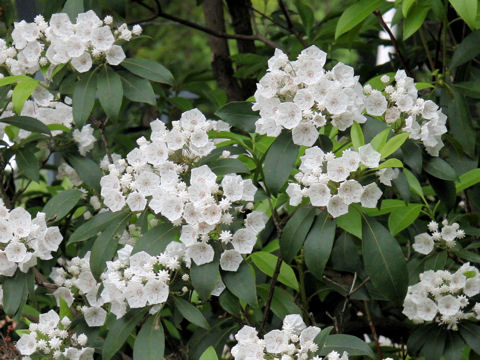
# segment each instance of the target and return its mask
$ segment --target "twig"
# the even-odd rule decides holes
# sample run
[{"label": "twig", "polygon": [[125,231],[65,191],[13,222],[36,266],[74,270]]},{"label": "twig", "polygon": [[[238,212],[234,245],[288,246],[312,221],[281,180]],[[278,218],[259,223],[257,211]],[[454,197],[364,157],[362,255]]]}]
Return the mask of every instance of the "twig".
[{"label": "twig", "polygon": [[35,267],[33,269],[35,277],[37,284],[38,284],[44,287],[50,291],[55,291],[58,287],[57,285],[50,283],[47,281],[43,274],[41,274],[39,270]]},{"label": "twig", "polygon": [[397,40],[389,27],[385,22],[383,19],[381,12],[379,10],[375,10],[374,13],[377,17],[378,18],[380,23],[389,36],[393,46],[394,46],[396,54],[400,61],[407,74],[411,77],[412,75],[406,64],[406,63],[402,55],[401,55]]},{"label": "twig", "polygon": [[379,342],[374,323],[373,322],[369,308],[366,300],[364,300],[364,307],[366,312],[368,323],[370,327],[376,346],[377,352],[379,356],[379,360],[383,360],[383,357]]},{"label": "twig", "polygon": [[227,39],[248,40],[256,40],[262,42],[267,45],[273,48],[277,48],[282,49],[281,46],[263,36],[259,34],[252,35],[236,34],[232,34],[221,32],[219,32],[191,21],[178,17],[174,15],[163,12],[162,8],[159,2],[160,1],[156,1],[157,5],[157,11],[150,6],[144,3],[140,0],[136,0],[137,3],[144,7],[152,12],[152,15],[146,18],[136,21],[128,22],[128,24],[139,24],[152,21],[158,17],[167,19],[189,27],[203,32],[213,36]]},{"label": "twig", "polygon": [[288,27],[291,33],[297,38],[304,48],[308,46],[307,45],[303,39],[301,35],[295,27],[293,23],[288,9],[283,0],[278,0],[278,3],[281,9],[284,14],[287,21]]}]

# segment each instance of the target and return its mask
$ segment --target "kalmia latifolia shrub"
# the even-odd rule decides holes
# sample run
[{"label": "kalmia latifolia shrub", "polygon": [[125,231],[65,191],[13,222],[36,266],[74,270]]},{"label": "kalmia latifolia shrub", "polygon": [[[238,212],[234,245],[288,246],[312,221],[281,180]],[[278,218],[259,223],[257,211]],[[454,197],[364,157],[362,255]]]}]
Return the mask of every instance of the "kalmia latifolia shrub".
[{"label": "kalmia latifolia shrub", "polygon": [[[65,13],[54,13],[47,22],[40,14],[33,22],[16,21],[8,38],[0,40],[1,89],[5,90],[0,117],[0,187],[0,296],[3,313],[15,322],[13,339],[20,359],[158,359],[179,356],[196,359],[346,360],[353,358],[414,359],[418,354],[432,360],[439,354],[455,360],[468,351],[479,352],[480,284],[476,217],[457,204],[462,191],[480,182],[478,169],[463,172],[459,178],[443,155],[452,150],[444,142],[448,136],[447,117],[432,92],[419,85],[402,69],[362,83],[353,66],[329,61],[328,54],[313,45],[302,50],[294,60],[277,48],[268,62],[266,73],[259,79],[253,102],[230,102],[208,116],[195,107],[172,118],[163,115],[138,132],[129,131],[140,122],[139,113],[131,111],[174,96],[174,78],[164,66],[146,59],[126,57],[125,44],[142,34],[142,27],[119,24],[109,15],[102,20],[91,10],[71,17]],[[442,190],[453,187],[454,197],[447,200]]]}]

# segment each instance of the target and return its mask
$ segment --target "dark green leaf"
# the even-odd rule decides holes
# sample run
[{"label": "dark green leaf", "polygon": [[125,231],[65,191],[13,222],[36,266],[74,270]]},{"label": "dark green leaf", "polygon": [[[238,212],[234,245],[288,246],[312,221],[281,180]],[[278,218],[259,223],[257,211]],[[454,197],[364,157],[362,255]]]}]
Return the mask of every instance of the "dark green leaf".
[{"label": "dark green leaf", "polygon": [[123,89],[122,82],[119,76],[110,66],[104,65],[97,76],[97,91],[101,105],[108,117],[114,120],[118,119],[119,112],[122,104],[123,96]]},{"label": "dark green leaf", "polygon": [[356,237],[361,239],[362,235],[362,226],[361,215],[359,211],[352,207],[350,207],[349,212],[346,214],[339,216],[335,221],[338,227],[345,230]]},{"label": "dark green leaf", "polygon": [[323,357],[332,351],[338,351],[341,355],[344,351],[348,352],[348,356],[367,356],[371,358],[375,358],[373,351],[371,349],[365,342],[354,336],[342,334],[337,334],[333,335],[329,335],[322,350],[321,349],[320,353]]},{"label": "dark green leaf", "polygon": [[402,147],[403,161],[406,164],[417,173],[422,173],[422,150],[419,145],[414,142],[410,140],[407,140]]},{"label": "dark green leaf", "polygon": [[480,48],[478,45],[480,41],[480,31],[478,30],[473,32],[466,36],[457,48],[454,53],[451,60],[450,64],[450,68],[452,69],[461,65],[473,59],[480,54]]},{"label": "dark green leaf", "polygon": [[236,174],[244,173],[248,173],[249,170],[242,161],[234,158],[230,158],[226,159],[218,159],[213,161],[208,164],[211,170],[218,176],[223,175],[235,173]]},{"label": "dark green leaf", "polygon": [[314,343],[318,345],[318,349],[317,354],[320,354],[326,342],[329,335],[333,329],[333,326],[329,326],[329,327],[322,329],[321,331],[314,340]]},{"label": "dark green leaf", "polygon": [[[281,319],[290,314],[302,314],[302,310],[295,304],[295,300],[293,296],[289,293],[281,288],[276,286],[274,290],[271,305],[271,309],[274,315]],[[265,302],[268,297],[269,291],[269,284],[262,284],[257,287],[258,293],[261,298]]]},{"label": "dark green leaf", "polygon": [[225,289],[221,294],[219,298],[219,302],[222,308],[231,314],[240,317],[241,315],[241,311],[242,309],[238,300],[228,289]]},{"label": "dark green leaf", "polygon": [[90,260],[90,268],[94,276],[98,279],[106,266],[106,262],[112,259],[116,252],[119,238],[116,236],[120,231],[125,230],[130,218],[130,213],[123,213],[123,217],[112,223],[99,235],[92,246]]},{"label": "dark green leaf", "polygon": [[19,168],[23,173],[26,177],[36,182],[39,180],[39,162],[35,155],[35,148],[30,147],[28,148],[22,148],[17,150],[15,159]]},{"label": "dark green leaf", "polygon": [[418,217],[423,207],[423,204],[408,204],[407,206],[395,210],[389,215],[388,224],[389,229],[392,235],[395,235],[413,223]]},{"label": "dark green leaf", "polygon": [[291,135],[289,132],[284,131],[274,142],[269,149],[266,155],[264,165],[264,171],[265,183],[267,187],[273,194],[277,194],[282,188],[287,181],[289,176],[294,168],[298,152],[298,146],[293,143]]},{"label": "dark green leaf", "polygon": [[174,304],[176,309],[178,309],[185,319],[194,324],[205,329],[209,330],[209,325],[207,321],[201,312],[193,305],[189,302],[181,298],[177,297],[173,297]]},{"label": "dark green leaf", "polygon": [[138,310],[131,310],[123,317],[112,322],[108,327],[109,330],[102,348],[102,360],[110,360],[121,348],[137,325],[142,319],[147,312],[147,309]]},{"label": "dark green leaf", "polygon": [[209,299],[211,292],[215,289],[219,276],[219,264],[217,260],[213,262],[209,263],[198,266],[193,261],[190,271],[190,275],[193,286],[198,293],[202,299]]},{"label": "dark green leaf", "polygon": [[292,261],[302,246],[314,220],[315,214],[315,208],[307,208],[299,208],[288,221],[285,227],[279,242],[282,256],[284,261],[288,263]]},{"label": "dark green leaf", "polygon": [[344,231],[336,240],[331,255],[332,266],[335,270],[351,272],[351,273],[358,272],[361,268],[361,261],[360,256],[351,235]]},{"label": "dark green leaf", "polygon": [[[454,95],[453,99],[446,95],[442,96],[448,99],[447,110],[449,130],[449,134],[456,139],[461,139],[461,145],[464,151],[473,158],[475,152],[475,143],[476,139],[475,135],[476,133],[473,127],[472,114],[471,116],[469,105],[466,100],[466,97],[461,95],[459,92],[452,88],[449,88]],[[479,34],[479,40],[480,38],[480,32]]]},{"label": "dark green leaf", "polygon": [[436,157],[431,159],[424,165],[424,170],[431,175],[437,178],[450,181],[455,181],[457,177],[454,169],[444,160],[440,158]]},{"label": "dark green leaf", "polygon": [[237,272],[223,272],[222,278],[228,290],[236,296],[247,303],[254,307],[258,306],[257,305],[257,301],[256,286],[255,277],[253,271],[247,263],[243,262],[240,266]]},{"label": "dark green leaf", "polygon": [[459,326],[459,332],[460,334],[467,344],[467,345],[471,347],[474,352],[480,355],[480,326],[476,324],[469,322],[462,322]]},{"label": "dark green leaf", "polygon": [[334,221],[328,218],[328,214],[325,210],[321,215],[317,216],[314,223],[307,236],[304,245],[304,256],[306,265],[312,274],[318,279],[322,279],[323,272],[331,253],[335,235],[335,230],[336,226]]},{"label": "dark green leaf", "polygon": [[307,35],[309,34],[311,29],[314,22],[314,13],[308,2],[303,0],[296,0],[295,5],[302,21],[305,31]]},{"label": "dark green leaf", "polygon": [[33,132],[43,133],[46,134],[50,134],[50,131],[48,127],[40,121],[34,118],[26,116],[11,116],[13,117],[8,117],[0,119],[0,122],[15,126],[19,128]]},{"label": "dark green leaf", "polygon": [[178,228],[174,227],[168,223],[162,223],[148,231],[138,239],[133,249],[132,253],[136,253],[142,251],[146,252],[153,256],[158,255],[163,252],[169,243],[175,240],[178,236],[179,232]]},{"label": "dark green leaf", "polygon": [[346,9],[345,9],[340,17],[336,26],[335,35],[335,39],[338,39],[342,35],[355,27],[365,20],[368,16],[372,14],[374,10],[383,3],[383,0],[361,0],[356,2],[355,2]]},{"label": "dark green leaf", "polygon": [[258,113],[253,111],[251,108],[253,103],[247,102],[231,102],[226,104],[222,107],[216,111],[215,115],[232,126],[250,133],[255,133],[255,123],[259,117]]},{"label": "dark green leaf", "polygon": [[145,103],[153,105],[157,104],[154,92],[150,82],[146,79],[138,77],[129,72],[123,71],[119,73],[121,79],[123,87],[123,91],[126,98],[132,101]]},{"label": "dark green leaf", "polygon": [[455,182],[451,181],[442,180],[432,176],[428,176],[429,181],[436,194],[438,197],[446,207],[448,209],[453,209],[456,205],[456,193]]},{"label": "dark green leaf", "polygon": [[60,220],[72,210],[82,197],[82,192],[79,190],[71,189],[67,190],[61,191],[56,195],[49,200],[42,210],[45,214],[46,219],[49,220],[51,219],[56,222]]},{"label": "dark green leaf", "polygon": [[66,13],[69,15],[70,19],[74,24],[75,22],[78,14],[84,12],[84,7],[83,0],[67,0],[63,8],[62,12]]},{"label": "dark green leaf", "polygon": [[141,58],[126,58],[120,65],[125,68],[134,74],[141,77],[152,81],[170,85],[173,85],[174,81],[173,75],[171,74],[169,70],[159,63],[149,60]]},{"label": "dark green leaf", "polygon": [[95,101],[96,89],[96,79],[95,70],[82,75],[80,81],[76,83],[73,94],[72,103],[73,101],[73,116],[75,123],[78,127],[82,127],[85,123],[89,116],[92,110]]},{"label": "dark green leaf", "polygon": [[427,360],[436,360],[441,358],[444,353],[444,349],[447,339],[447,332],[442,328],[437,328],[428,334],[428,339],[425,343],[422,348],[421,353],[425,358]]},{"label": "dark green leaf", "polygon": [[123,218],[127,212],[123,211],[120,211],[118,212],[108,212],[100,213],[96,215],[83,224],[76,228],[77,229],[73,232],[68,241],[69,244],[84,241],[89,239],[97,235],[97,233],[102,231],[108,227],[111,223],[116,222]]},{"label": "dark green leaf", "polygon": [[84,183],[99,192],[100,192],[100,180],[103,175],[98,163],[89,158],[73,156],[68,158],[68,160],[77,173]]},{"label": "dark green leaf", "polygon": [[28,295],[28,281],[29,273],[24,273],[19,270],[17,270],[14,276],[10,277],[4,277],[3,284],[3,310],[7,315],[12,316],[18,311],[21,305],[25,302]]},{"label": "dark green leaf", "polygon": [[153,360],[162,359],[164,355],[165,345],[165,337],[163,328],[159,318],[151,315],[143,325],[135,340],[133,351],[133,356],[135,360]]},{"label": "dark green leaf", "polygon": [[441,252],[433,254],[425,258],[424,271],[430,270],[441,270],[445,269],[448,257],[447,251],[441,251]]},{"label": "dark green leaf", "polygon": [[386,298],[395,302],[399,302],[403,301],[407,290],[408,282],[408,272],[404,256],[400,246],[395,239],[385,227],[376,221],[370,219],[365,221],[363,231],[362,252],[366,271],[375,287],[381,290],[383,294]]}]

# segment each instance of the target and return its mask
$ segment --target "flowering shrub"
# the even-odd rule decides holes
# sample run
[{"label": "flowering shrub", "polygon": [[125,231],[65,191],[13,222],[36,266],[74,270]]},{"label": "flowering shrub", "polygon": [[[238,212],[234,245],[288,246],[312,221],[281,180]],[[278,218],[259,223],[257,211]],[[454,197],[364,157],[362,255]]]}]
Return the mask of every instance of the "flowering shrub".
[{"label": "flowering shrub", "polygon": [[[0,262],[0,299],[5,320],[12,321],[4,341],[14,345],[19,359],[151,359],[170,358],[217,359],[346,360],[357,357],[389,360],[421,357],[459,359],[471,351],[479,354],[480,285],[477,205],[466,194],[480,183],[480,169],[472,156],[456,164],[452,154],[461,153],[462,145],[454,141],[447,128],[458,114],[446,100],[402,70],[380,74],[367,81],[315,45],[304,46],[294,61],[283,50],[275,49],[257,83],[253,101],[219,102],[214,112],[200,102],[191,107],[180,91],[181,82],[159,63],[128,55],[127,42],[140,38],[142,27],[116,23],[112,16],[101,18],[93,10],[34,17],[34,22],[15,22],[9,36],[0,41],[1,89],[5,90],[0,117]],[[167,112],[169,102],[183,111]],[[374,342],[360,340],[371,335]]]}]

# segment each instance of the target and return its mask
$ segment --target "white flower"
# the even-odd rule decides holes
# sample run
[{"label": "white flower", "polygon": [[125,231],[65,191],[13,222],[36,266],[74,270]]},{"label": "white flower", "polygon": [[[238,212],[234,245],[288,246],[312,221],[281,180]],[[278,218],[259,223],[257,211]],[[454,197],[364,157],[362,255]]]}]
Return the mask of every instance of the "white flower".
[{"label": "white flower", "polygon": [[286,192],[290,199],[289,203],[293,206],[296,206],[300,204],[302,200],[303,196],[300,185],[293,183],[289,183],[287,187]]},{"label": "white flower", "polygon": [[387,105],[388,105],[387,101],[381,92],[377,90],[373,90],[370,95],[366,98],[365,103],[367,113],[374,116],[380,116],[384,114],[387,109]]},{"label": "white flower", "polygon": [[319,133],[315,126],[311,122],[303,121],[296,126],[292,129],[292,137],[294,144],[306,146],[311,146],[315,143],[319,136]]},{"label": "white flower", "polygon": [[348,180],[341,183],[338,192],[338,196],[340,196],[347,205],[352,204],[350,203],[360,202],[363,191],[363,187],[360,183],[355,180]]},{"label": "white flower", "polygon": [[375,208],[377,205],[377,203],[383,193],[382,192],[376,183],[371,183],[363,187],[363,192],[360,199],[361,203],[362,206],[366,208]]},{"label": "white flower", "polygon": [[91,56],[88,52],[84,52],[83,54],[77,57],[72,58],[71,60],[71,64],[74,68],[76,70],[81,73],[87,72],[92,66],[92,60]]},{"label": "white flower", "polygon": [[241,254],[250,254],[252,251],[255,244],[257,240],[257,236],[255,232],[247,228],[243,228],[236,231],[231,242],[235,250],[236,250]]},{"label": "white flower", "polygon": [[432,321],[435,317],[437,313],[437,306],[435,302],[430,299],[426,298],[417,306],[417,313],[419,317],[420,318],[425,321]]},{"label": "white flower", "polygon": [[92,32],[92,36],[91,41],[94,48],[101,51],[105,51],[109,50],[112,46],[115,40],[110,28],[110,27],[106,26],[95,28]]},{"label": "white flower", "polygon": [[297,126],[300,122],[302,118],[302,114],[300,108],[295,104],[291,102],[281,103],[278,107],[278,113],[276,121],[278,125],[280,125],[288,129],[292,129]]},{"label": "white flower", "polygon": [[107,62],[111,65],[119,65],[126,57],[122,47],[117,45],[113,45],[111,48],[106,51],[106,58]]},{"label": "white flower", "polygon": [[89,307],[82,311],[83,312],[86,323],[91,327],[97,327],[102,326],[105,322],[106,317],[107,313],[103,308],[99,307]]},{"label": "white flower", "polygon": [[195,263],[195,264],[199,266],[208,263],[212,262],[214,258],[214,251],[212,247],[208,244],[204,243],[197,243],[192,245],[187,248],[187,256],[191,258]]},{"label": "white flower", "polygon": [[374,168],[378,167],[380,159],[381,159],[381,154],[373,148],[371,144],[370,143],[359,147],[359,151],[360,159],[361,163],[370,168]]},{"label": "white flower", "polygon": [[315,183],[310,186],[305,193],[310,199],[311,204],[314,206],[327,206],[328,203],[331,197],[330,191],[327,185],[319,183]]},{"label": "white flower", "polygon": [[169,294],[169,289],[168,285],[164,282],[159,280],[150,279],[145,286],[144,290],[149,304],[152,305],[164,303],[167,299]]},{"label": "white flower", "polygon": [[11,241],[6,247],[5,249],[5,253],[8,260],[12,262],[21,263],[23,262],[27,255],[27,250],[24,244],[18,241]]},{"label": "white flower", "polygon": [[443,315],[448,316],[452,316],[456,314],[457,314],[460,309],[460,303],[458,299],[456,297],[449,294],[449,295],[442,296],[442,297],[438,299],[438,311]]},{"label": "white flower", "polygon": [[345,214],[348,213],[348,206],[339,195],[335,195],[330,198],[330,199],[327,205],[327,209],[329,213],[330,214],[335,218]]},{"label": "white flower", "polygon": [[434,242],[431,236],[427,233],[422,233],[420,234],[415,236],[415,242],[412,246],[415,251],[425,255],[427,255],[433,250],[434,246]]},{"label": "white flower", "polygon": [[306,327],[306,326],[301,316],[297,314],[291,314],[289,315],[288,315],[284,318],[283,323],[282,329],[291,335],[295,335],[299,336],[301,333]]},{"label": "white flower", "polygon": [[335,158],[333,159],[328,161],[327,164],[327,174],[330,180],[332,180],[336,182],[341,182],[347,179],[350,174],[350,170],[349,169],[348,164],[345,163],[342,158]]},{"label": "white flower", "polygon": [[233,271],[233,272],[237,271],[240,265],[243,260],[243,258],[240,253],[235,250],[225,250],[222,254],[220,260],[220,265],[222,269],[222,270],[229,271]]},{"label": "white flower", "polygon": [[97,139],[93,135],[94,129],[88,124],[83,126],[81,130],[75,129],[72,134],[74,139],[77,143],[79,147],[79,151],[82,156],[85,156],[87,152],[89,152],[93,147]]},{"label": "white flower", "polygon": [[286,332],[279,330],[273,330],[268,333],[264,335],[265,347],[268,352],[274,354],[278,354],[283,352],[287,350],[288,346],[289,337]]},{"label": "white flower", "polygon": [[134,212],[139,211],[143,211],[145,208],[146,204],[146,200],[144,196],[140,193],[138,192],[133,192],[128,195],[128,196],[126,200],[127,205],[129,206],[130,210]]},{"label": "white flower", "polygon": [[36,339],[33,335],[29,334],[23,334],[19,340],[17,341],[16,346],[19,351],[22,355],[32,355],[36,350],[37,344]]}]

